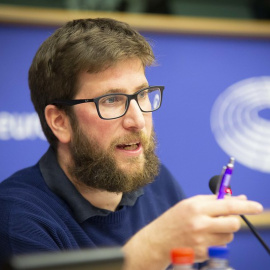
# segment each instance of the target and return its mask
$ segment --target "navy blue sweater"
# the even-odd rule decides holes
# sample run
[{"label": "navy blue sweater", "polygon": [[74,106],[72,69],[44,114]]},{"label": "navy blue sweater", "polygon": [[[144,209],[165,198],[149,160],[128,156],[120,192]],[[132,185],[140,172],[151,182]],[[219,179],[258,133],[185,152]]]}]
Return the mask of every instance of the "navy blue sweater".
[{"label": "navy blue sweater", "polygon": [[0,184],[0,215],[1,219],[0,234],[0,265],[9,257],[14,254],[18,254],[49,251],[110,246],[117,246],[124,245],[130,237],[165,211],[184,197],[179,185],[165,167],[161,166],[160,174],[156,178],[154,182],[148,185],[143,188],[143,194],[139,196],[133,206],[124,206],[120,209],[105,216],[93,216],[81,222],[79,222],[68,203],[50,189],[44,180],[38,163],[35,166],[19,171]]}]

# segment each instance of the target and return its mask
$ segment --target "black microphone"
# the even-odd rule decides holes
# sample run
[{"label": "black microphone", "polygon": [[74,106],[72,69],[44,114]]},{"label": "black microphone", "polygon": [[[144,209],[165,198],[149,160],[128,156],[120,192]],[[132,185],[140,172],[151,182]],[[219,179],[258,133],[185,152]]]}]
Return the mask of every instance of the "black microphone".
[{"label": "black microphone", "polygon": [[220,181],[220,176],[218,175],[216,175],[212,177],[209,181],[209,187],[210,189],[213,194],[216,194],[217,188],[218,185]]},{"label": "black microphone", "polygon": [[[244,215],[240,215],[240,216],[244,221],[249,228],[255,236],[263,246],[270,256],[270,250],[266,243],[263,240],[257,232],[254,226],[248,220]],[[209,187],[213,194],[214,193],[215,195],[216,191],[216,190],[220,180],[220,176],[218,175],[216,175],[211,178],[209,182]]]}]

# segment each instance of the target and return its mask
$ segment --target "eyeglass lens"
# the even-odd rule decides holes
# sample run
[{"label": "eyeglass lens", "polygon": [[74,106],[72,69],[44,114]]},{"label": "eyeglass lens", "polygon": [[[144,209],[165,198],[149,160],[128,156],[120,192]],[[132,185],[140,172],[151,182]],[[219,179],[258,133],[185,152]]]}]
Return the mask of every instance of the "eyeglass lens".
[{"label": "eyeglass lens", "polygon": [[[107,119],[119,117],[125,114],[127,106],[128,106],[128,98],[126,95],[120,94],[114,94],[106,96],[100,99],[98,104],[100,113],[103,118],[107,118]],[[161,92],[159,88],[154,88],[152,89],[146,89],[142,91],[140,91],[137,95],[137,101],[139,106],[142,111],[147,112],[151,112],[156,110],[160,107],[161,97]]]}]

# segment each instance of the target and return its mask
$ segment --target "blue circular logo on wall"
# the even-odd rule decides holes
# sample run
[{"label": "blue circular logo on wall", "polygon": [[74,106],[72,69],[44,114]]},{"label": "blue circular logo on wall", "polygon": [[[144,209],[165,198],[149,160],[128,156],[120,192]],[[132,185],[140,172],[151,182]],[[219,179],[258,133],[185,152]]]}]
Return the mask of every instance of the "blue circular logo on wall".
[{"label": "blue circular logo on wall", "polygon": [[238,82],[232,85],[219,95],[212,108],[210,120],[211,127],[214,137],[221,148],[230,156],[234,156],[239,163],[252,169],[263,172],[270,173],[270,77],[266,76],[264,77],[253,77]]}]

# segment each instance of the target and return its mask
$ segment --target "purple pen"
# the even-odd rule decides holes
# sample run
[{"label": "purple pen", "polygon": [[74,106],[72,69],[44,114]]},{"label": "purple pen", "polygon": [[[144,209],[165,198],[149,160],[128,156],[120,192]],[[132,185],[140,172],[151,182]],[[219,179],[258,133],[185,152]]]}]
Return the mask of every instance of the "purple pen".
[{"label": "purple pen", "polygon": [[223,169],[221,176],[221,181],[219,187],[218,195],[217,199],[223,199],[224,197],[227,193],[226,191],[227,189],[230,185],[231,176],[233,171],[234,165],[234,160],[236,160],[232,157],[231,157],[229,162]]}]

